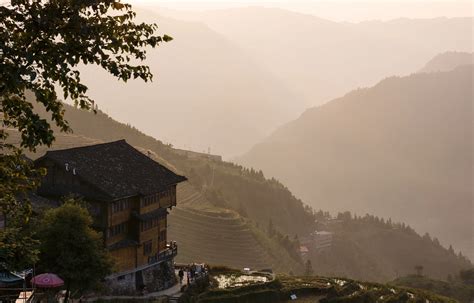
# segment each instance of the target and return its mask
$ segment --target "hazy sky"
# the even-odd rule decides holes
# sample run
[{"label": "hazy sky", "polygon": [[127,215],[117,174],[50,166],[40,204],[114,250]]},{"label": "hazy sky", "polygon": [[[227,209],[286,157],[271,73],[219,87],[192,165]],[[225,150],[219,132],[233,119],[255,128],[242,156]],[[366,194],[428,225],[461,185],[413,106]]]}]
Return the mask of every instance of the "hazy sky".
[{"label": "hazy sky", "polygon": [[277,7],[310,14],[337,21],[358,21],[378,19],[383,20],[405,17],[412,18],[430,18],[444,16],[448,17],[473,16],[473,5],[474,1],[456,0],[435,1],[429,0],[367,0],[363,1],[345,0],[244,0],[213,0],[209,1],[197,0],[128,0],[129,2],[144,5],[151,5],[174,9],[200,10],[252,6],[256,6]]}]

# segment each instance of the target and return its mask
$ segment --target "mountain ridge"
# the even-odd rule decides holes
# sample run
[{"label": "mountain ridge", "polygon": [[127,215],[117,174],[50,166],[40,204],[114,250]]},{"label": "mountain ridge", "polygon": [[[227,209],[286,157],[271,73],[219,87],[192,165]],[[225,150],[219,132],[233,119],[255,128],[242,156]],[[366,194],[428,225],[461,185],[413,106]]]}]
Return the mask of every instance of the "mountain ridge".
[{"label": "mountain ridge", "polygon": [[[455,71],[387,78],[372,88],[358,89],[328,103],[308,110],[297,119],[280,128],[237,161],[250,167],[261,168],[267,174],[283,181],[297,195],[312,205],[319,205],[329,210],[350,210],[360,213],[370,212],[399,220],[407,218],[409,224],[422,231],[429,231],[438,235],[444,244],[454,243],[470,256],[469,242],[473,234],[464,227],[471,226],[472,202],[472,159],[469,153],[472,149],[472,130],[470,123],[472,104],[472,67],[459,67]],[[455,213],[456,221],[444,222],[447,218],[437,211],[438,208]],[[448,233],[440,226],[448,226],[457,231]],[[424,212],[428,217],[422,223],[420,214]],[[430,208],[413,208],[420,203]],[[293,159],[291,164],[281,159]],[[276,167],[268,163],[282,163]],[[448,207],[450,199],[454,204]]]},{"label": "mountain ridge", "polygon": [[[202,22],[181,21],[138,10],[137,15],[139,21],[160,22],[159,32],[173,36],[174,40],[154,50],[149,51],[145,62],[156,75],[153,83],[145,83],[138,81],[130,81],[126,84],[120,83],[98,68],[84,67],[80,76],[89,88],[89,95],[96,100],[99,107],[120,121],[133,124],[154,136],[183,148],[201,151],[211,148],[213,152],[225,157],[242,152],[269,133],[273,128],[291,118],[303,109],[300,99],[294,92],[226,37],[212,30]],[[133,105],[129,106],[129,101],[133,99]]]},{"label": "mountain ridge", "polygon": [[[170,236],[180,244],[180,256],[176,259],[181,262],[191,262],[197,260],[211,263],[218,262],[227,262],[232,266],[261,266],[268,263],[277,272],[292,272],[297,274],[303,271],[301,262],[297,261],[298,249],[298,237],[301,241],[313,231],[330,228],[320,225],[330,215],[314,211],[293,196],[285,186],[276,180],[265,178],[261,172],[241,167],[231,163],[218,161],[204,156],[196,158],[188,157],[176,152],[171,146],[144,134],[134,127],[117,122],[99,110],[96,114],[65,105],[66,117],[74,131],[74,134],[63,134],[55,127],[57,139],[52,148],[66,148],[124,139],[144,153],[175,171],[188,177],[191,186],[178,188],[179,206],[184,212],[170,212],[170,222],[176,229],[170,228]],[[397,228],[403,224],[394,224],[389,230],[371,227],[372,221],[379,222],[371,217],[359,224],[359,228],[345,228],[344,220],[347,216],[342,214],[328,222],[342,222],[342,227],[336,228],[336,241],[330,253],[331,258],[323,257],[317,254],[314,263],[315,272],[370,280],[385,281],[395,278],[394,269],[403,274],[408,274],[420,256],[404,255],[412,242],[430,252],[430,262],[426,262],[427,272],[432,272],[441,278],[462,268],[473,266],[469,262],[452,254],[448,254],[448,250],[437,244],[433,246],[430,241],[422,241],[421,237],[405,226],[406,231]],[[219,242],[219,237],[225,235],[224,231],[231,230],[237,225],[241,225],[242,236],[246,243],[251,243],[252,236],[260,244],[252,249],[263,254],[248,261],[244,257],[233,258],[237,250],[228,251],[235,243],[227,241]],[[393,250],[390,258],[380,251],[365,244],[362,250],[358,241],[367,241],[366,233],[357,232],[362,228],[369,231],[369,243],[378,243],[382,247],[388,247],[401,241],[400,250]],[[214,233],[201,234],[197,243],[194,238],[197,228],[196,223],[203,224],[202,228],[213,226]],[[222,217],[226,223],[229,215],[233,217],[231,226],[222,226],[223,232],[214,223]],[[432,270],[432,261],[444,265],[436,270]],[[9,137],[14,143],[18,141],[18,135]],[[44,153],[48,148],[40,147],[38,153]],[[361,262],[353,262],[354,256],[359,256]],[[222,255],[211,253],[210,247]],[[405,257],[400,258],[398,251]],[[42,116],[46,114],[39,109]],[[272,224],[272,231],[268,230]],[[230,234],[226,238],[233,238]]]},{"label": "mountain ridge", "polygon": [[342,22],[328,20],[309,15],[282,9],[263,7],[241,8],[215,10],[200,12],[162,12],[180,19],[201,21],[217,32],[221,33],[245,50],[291,88],[302,96],[308,107],[324,103],[341,95],[345,92],[356,87],[371,86],[378,82],[381,78],[392,75],[407,75],[417,68],[420,62],[441,52],[451,49],[462,51],[472,51],[470,29],[472,18],[403,18],[386,21]]}]

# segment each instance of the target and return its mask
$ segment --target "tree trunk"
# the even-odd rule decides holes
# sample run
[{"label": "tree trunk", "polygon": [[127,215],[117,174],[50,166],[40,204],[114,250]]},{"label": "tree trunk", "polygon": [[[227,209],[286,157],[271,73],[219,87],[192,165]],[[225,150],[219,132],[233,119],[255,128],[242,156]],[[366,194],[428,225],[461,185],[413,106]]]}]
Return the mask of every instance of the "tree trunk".
[{"label": "tree trunk", "polygon": [[66,292],[64,300],[64,303],[68,303],[70,290],[70,284],[68,280],[66,283]]}]

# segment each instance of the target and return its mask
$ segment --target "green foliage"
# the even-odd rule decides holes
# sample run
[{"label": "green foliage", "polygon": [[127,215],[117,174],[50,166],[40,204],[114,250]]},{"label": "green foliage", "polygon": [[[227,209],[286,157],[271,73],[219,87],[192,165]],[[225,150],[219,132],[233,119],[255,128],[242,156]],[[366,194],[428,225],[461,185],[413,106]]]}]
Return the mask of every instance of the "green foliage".
[{"label": "green foliage", "polygon": [[37,262],[39,250],[38,249],[38,241],[32,239],[32,235],[26,230],[20,227],[8,227],[5,229],[0,231],[0,266],[9,270],[21,270],[30,267]]},{"label": "green foliage", "polygon": [[[78,110],[66,105],[66,116],[76,134],[82,137],[63,136],[58,138],[57,148],[74,145],[90,144],[90,141],[80,141],[85,137],[103,141],[109,141],[124,138],[131,144],[155,152],[178,171],[189,177],[191,183],[198,188],[205,188],[206,196],[215,206],[237,210],[240,204],[244,206],[250,220],[254,222],[253,227],[258,224],[259,228],[253,228],[258,237],[258,241],[271,249],[272,255],[289,254],[280,245],[276,245],[276,237],[269,239],[266,233],[270,218],[276,230],[285,235],[299,234],[301,242],[306,234],[315,230],[332,230],[336,231],[334,244],[330,252],[315,255],[310,259],[317,274],[345,276],[364,280],[381,281],[391,281],[398,275],[413,274],[413,265],[420,264],[425,265],[425,273],[430,276],[444,278],[449,274],[471,266],[469,261],[449,252],[435,241],[425,241],[409,226],[371,216],[356,216],[351,214],[352,219],[337,222],[326,211],[315,211],[305,206],[277,181],[273,179],[263,179],[249,170],[229,162],[218,162],[207,159],[192,159],[176,154],[173,149],[160,141],[148,136],[134,128],[118,122],[100,111],[95,115],[89,112]],[[304,272],[304,264],[299,264],[299,268],[287,266],[282,271],[288,272],[292,270],[297,274]],[[212,179],[212,166],[215,167],[214,184],[210,186]]]},{"label": "green foliage", "polygon": [[[291,302],[289,298],[291,294],[295,294],[303,302],[316,302],[330,303],[341,302],[374,303],[378,302],[391,303],[412,303],[423,302],[454,303],[454,300],[431,293],[423,290],[397,287],[390,285],[362,282],[348,279],[317,277],[293,277],[280,275],[274,280],[266,284],[249,285],[237,288],[225,289],[218,289],[210,287],[206,289],[201,289],[199,293],[195,291],[186,296],[182,302],[219,302],[223,303],[242,302]],[[308,301],[304,299],[309,297]]]},{"label": "green foliage", "polygon": [[269,221],[267,231],[267,233],[270,238],[275,236],[276,231],[274,225],[273,226],[273,222],[270,218]]},{"label": "green foliage", "polygon": [[31,231],[27,229],[29,223],[31,212],[31,208],[28,197],[28,193],[36,187],[44,171],[34,169],[31,164],[26,158],[22,156],[19,150],[7,144],[0,143],[0,146],[5,154],[0,155],[0,179],[2,180],[0,184],[0,216],[3,216],[6,224],[5,228],[0,229],[0,266],[12,270],[18,270],[34,264],[37,260],[37,241],[33,240]]},{"label": "green foliage", "polygon": [[26,158],[22,156],[20,150],[8,145],[0,144],[4,152],[9,152],[0,156],[0,177],[2,181],[0,184],[0,211],[6,216],[8,221],[20,225],[27,223],[31,212],[30,204],[26,203],[27,199],[27,194],[32,190],[36,188],[40,181],[40,177],[44,174],[44,170],[40,169],[38,170],[33,168],[31,163]]},{"label": "green foliage", "polygon": [[442,246],[435,239],[417,234],[410,226],[404,224],[381,219],[371,215],[358,216],[347,213],[336,216],[340,219],[317,220],[320,229],[334,232],[331,247],[325,251],[315,252],[310,250],[309,256],[317,274],[333,276],[344,276],[367,281],[376,281],[383,282],[390,281],[397,277],[415,273],[414,267],[418,265],[423,266],[422,274],[438,279],[445,279],[447,275],[472,266],[471,262],[464,257],[460,257]]},{"label": "green foliage", "polygon": [[50,145],[54,139],[53,132],[47,120],[39,116],[25,96],[26,91],[33,92],[38,103],[42,104],[57,126],[63,131],[71,130],[64,116],[63,104],[56,97],[55,86],[61,87],[64,98],[71,98],[81,109],[92,109],[95,102],[86,95],[88,89],[80,80],[79,64],[89,64],[98,65],[120,80],[126,81],[132,78],[140,78],[146,81],[153,80],[149,67],[132,63],[146,59],[146,46],[156,47],[160,42],[172,40],[169,36],[158,36],[154,34],[157,28],[154,24],[134,23],[135,14],[129,4],[124,4],[117,0],[95,0],[91,1],[73,0],[49,0],[45,1],[11,0],[9,4],[0,6],[0,92],[1,110],[3,114],[2,125],[18,129],[22,135],[22,146],[32,149],[41,144]]},{"label": "green foliage", "polygon": [[423,276],[423,271],[424,267],[421,265],[416,265],[414,268],[416,272],[416,275],[419,276]]},{"label": "green foliage", "polygon": [[[132,145],[152,151],[161,157],[180,173],[187,176],[193,186],[199,189],[203,189],[207,199],[216,206],[231,209],[238,212],[244,209],[249,219],[266,226],[270,217],[274,222],[275,228],[285,235],[306,234],[315,230],[315,216],[311,208],[304,205],[302,201],[293,196],[290,191],[277,180],[265,178],[262,172],[249,169],[227,162],[220,162],[202,158],[195,159],[177,154],[171,147],[156,139],[141,132],[135,128],[118,122],[99,110],[95,115],[89,112],[78,110],[65,104],[66,113],[65,117],[76,135],[103,141],[109,141],[124,139]],[[76,138],[63,136],[58,143],[65,144],[64,140],[70,140],[68,145],[79,145],[80,138]],[[40,109],[42,117],[47,117],[47,111]],[[61,129],[53,127],[55,131]],[[30,100],[35,97],[30,95]]]},{"label": "green foliage", "polygon": [[111,272],[112,263],[103,245],[101,234],[97,232],[91,227],[93,220],[86,208],[76,203],[71,199],[60,207],[46,211],[41,222],[39,235],[41,242],[41,250],[39,267],[43,271],[52,272],[57,274],[64,279],[67,290],[73,290],[81,292],[94,288],[101,279]]},{"label": "green foliage", "polygon": [[[444,281],[432,279],[416,275],[411,275],[399,278],[398,278],[390,283],[394,285],[420,289],[424,289],[437,294],[455,299],[463,303],[470,303],[474,298],[474,286],[467,283],[464,283],[461,277],[458,277],[449,281]],[[465,272],[464,270],[460,272],[460,276]]]},{"label": "green foliage", "polygon": [[474,286],[474,268],[470,268],[472,269],[461,270],[459,276],[463,283]]},{"label": "green foliage", "polygon": [[88,88],[80,81],[79,64],[89,64],[98,65],[120,80],[126,81],[132,78],[140,78],[146,81],[152,80],[152,75],[148,66],[131,63],[146,59],[146,47],[155,47],[162,41],[166,42],[172,39],[168,36],[158,36],[154,34],[157,28],[156,24],[134,23],[135,14],[129,4],[123,4],[118,0],[95,0],[91,1],[73,0],[50,0],[42,1],[20,0],[12,0],[0,6],[0,100],[1,104],[0,157],[0,214],[6,217],[7,227],[0,231],[0,265],[10,269],[19,269],[25,266],[31,266],[36,260],[35,242],[26,228],[32,210],[26,194],[35,189],[42,171],[34,171],[21,155],[21,151],[5,143],[7,136],[5,128],[16,128],[21,134],[20,146],[34,151],[36,147],[43,144],[50,145],[54,139],[53,131],[48,120],[40,115],[27,95],[31,92],[36,102],[41,104],[51,121],[62,131],[70,131],[70,127],[64,116],[64,107],[57,97],[55,87],[60,87],[64,98],[69,98],[82,109],[94,109],[94,101],[86,95]]},{"label": "green foliage", "polygon": [[[208,190],[214,190],[220,193],[219,198],[226,201],[227,207],[239,212],[244,209],[249,219],[261,223],[273,220],[274,228],[284,234],[307,234],[315,229],[315,217],[312,209],[304,205],[302,201],[293,196],[285,186],[275,179],[266,179],[261,171],[257,171],[227,162],[218,162],[201,159],[196,160],[184,158],[177,160],[170,159],[174,166],[182,169],[196,187]],[[192,170],[192,174],[188,174]]]}]

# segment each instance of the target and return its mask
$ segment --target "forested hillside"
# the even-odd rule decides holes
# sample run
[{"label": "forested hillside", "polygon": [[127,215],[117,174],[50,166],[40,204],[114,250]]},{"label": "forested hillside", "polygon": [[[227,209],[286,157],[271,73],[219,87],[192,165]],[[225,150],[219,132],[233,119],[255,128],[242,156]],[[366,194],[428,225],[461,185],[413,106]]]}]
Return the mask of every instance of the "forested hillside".
[{"label": "forested hillside", "polygon": [[334,212],[349,210],[358,213],[369,213],[407,223],[420,233],[428,232],[437,236],[443,245],[453,244],[455,248],[472,257],[472,230],[465,226],[472,226],[472,154],[473,130],[472,123],[473,81],[473,65],[458,68],[449,72],[415,74],[405,77],[392,77],[382,81],[374,87],[355,90],[322,106],[309,109],[298,119],[283,126],[241,158],[240,162],[247,166],[261,169],[270,176],[274,176],[288,186],[293,193],[311,205]]},{"label": "forested hillside", "polygon": [[[187,176],[190,180],[188,185],[179,189],[178,195],[180,207],[170,212],[170,236],[180,243],[180,255],[177,260],[184,262],[199,261],[223,263],[240,268],[245,265],[258,267],[267,265],[280,272],[302,273],[304,269],[302,261],[298,253],[298,241],[316,229],[327,228],[321,225],[320,215],[294,197],[288,189],[275,179],[266,179],[262,172],[244,168],[235,164],[213,160],[205,156],[196,158],[180,155],[172,147],[144,134],[132,127],[117,122],[100,111],[96,114],[78,110],[66,104],[66,116],[74,131],[74,134],[58,134],[56,144],[51,148],[62,148],[113,140],[124,139],[158,161]],[[409,271],[417,259],[412,255],[385,254],[385,251],[370,246],[371,242],[389,246],[392,240],[408,250],[417,249],[428,252],[430,247],[417,236],[395,238],[382,229],[373,229],[367,238],[360,238],[363,232],[358,235],[353,227],[342,225],[341,229],[336,227],[337,235],[332,257],[321,264],[314,260],[314,272],[383,281],[393,278],[398,264],[403,271]],[[465,262],[457,258],[446,257],[445,249],[440,246],[433,246],[434,255],[432,259],[441,264],[445,262],[442,273],[447,274],[466,266]],[[360,249],[358,241],[369,243],[364,249]],[[369,224],[361,223],[361,229],[371,229]],[[366,260],[370,264],[376,261],[376,266],[366,266]],[[381,266],[390,265],[387,270],[381,270]],[[40,148],[38,154],[44,153],[45,148]],[[236,237],[244,244],[235,243]],[[15,136],[11,136],[11,140],[15,141]],[[332,270],[328,265],[334,265]]]},{"label": "forested hillside", "polygon": [[452,247],[448,249],[441,246],[438,239],[427,234],[421,236],[409,226],[403,223],[397,223],[370,215],[358,216],[345,211],[332,220],[318,215],[318,228],[333,232],[334,236],[331,249],[310,253],[308,257],[311,261],[315,272],[321,275],[332,276],[347,276],[366,281],[388,281],[400,276],[410,275],[416,272],[415,267],[421,265],[426,276],[442,280],[446,280],[448,276],[454,276],[461,270],[473,267],[471,263],[463,254],[455,253]]},{"label": "forested hillside", "polygon": [[[296,199],[281,183],[274,179],[266,180],[261,172],[256,172],[228,162],[215,161],[205,158],[191,158],[177,154],[171,145],[167,145],[158,140],[144,134],[132,127],[119,123],[100,111],[96,114],[78,110],[71,106],[66,105],[66,117],[73,130],[73,135],[104,141],[110,141],[125,139],[134,146],[149,150],[157,154],[180,172],[189,177],[191,183],[197,188],[202,191],[218,205],[237,210],[244,208],[249,218],[263,222],[273,219],[277,228],[286,234],[302,234],[310,232],[314,227],[314,217],[311,210],[303,204],[301,200]],[[58,141],[58,146],[62,143]]]},{"label": "forested hillside", "polygon": [[432,279],[422,274],[414,274],[407,276],[398,278],[389,283],[398,286],[407,287],[420,289],[424,289],[437,294],[455,299],[462,303],[471,303],[474,298],[474,267],[473,269],[460,271],[458,274],[450,275],[446,281]]}]

